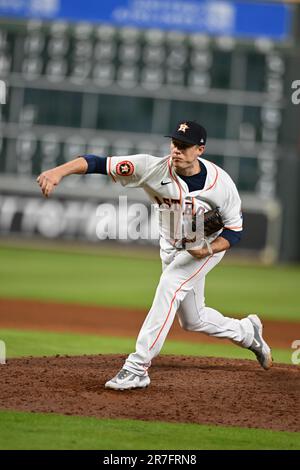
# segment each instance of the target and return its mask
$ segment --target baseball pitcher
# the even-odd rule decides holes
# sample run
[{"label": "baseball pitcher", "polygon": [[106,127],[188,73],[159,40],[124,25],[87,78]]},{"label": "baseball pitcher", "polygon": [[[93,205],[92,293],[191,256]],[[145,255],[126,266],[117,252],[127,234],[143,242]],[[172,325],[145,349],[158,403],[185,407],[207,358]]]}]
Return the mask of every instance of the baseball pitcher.
[{"label": "baseball pitcher", "polygon": [[[267,370],[272,366],[271,350],[262,337],[262,323],[257,315],[250,315],[240,320],[224,316],[216,310],[205,305],[204,289],[206,275],[221,261],[227,250],[240,241],[243,230],[243,223],[240,198],[236,186],[228,174],[221,168],[202,157],[205,150],[207,135],[205,128],[194,121],[182,121],[177,125],[170,137],[170,155],[161,158],[146,154],[106,157],[91,155],[83,155],[65,164],[42,173],[37,180],[45,197],[49,197],[61,180],[68,175],[94,173],[107,174],[114,182],[118,182],[125,186],[143,188],[152,202],[158,205],[163,215],[160,219],[160,251],[163,270],[152,305],[138,335],[135,352],[129,355],[120,371],[104,387],[119,390],[147,387],[150,383],[148,372],[152,359],[159,354],[177,313],[182,328],[220,338],[226,338],[240,346],[249,349],[255,354],[260,365]],[[194,220],[196,214],[202,214],[200,229],[195,228],[194,239],[190,228],[188,236],[181,236],[184,217],[176,218],[177,230],[170,231],[169,217],[164,216],[175,208],[179,214],[187,213],[189,208]]]}]

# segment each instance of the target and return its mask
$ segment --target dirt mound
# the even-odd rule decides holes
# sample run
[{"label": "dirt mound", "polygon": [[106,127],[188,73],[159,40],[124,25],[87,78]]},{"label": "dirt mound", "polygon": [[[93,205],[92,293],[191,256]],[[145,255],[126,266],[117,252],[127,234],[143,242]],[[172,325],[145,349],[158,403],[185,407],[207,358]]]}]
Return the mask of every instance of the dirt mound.
[{"label": "dirt mound", "polygon": [[277,364],[269,371],[264,371],[255,361],[200,357],[161,356],[155,359],[151,372],[151,385],[148,389],[119,392],[105,389],[103,384],[119,370],[126,356],[118,355],[96,355],[98,356],[28,358],[10,359],[6,365],[0,366],[1,409],[18,410],[36,412],[61,413],[67,415],[93,416],[100,418],[122,418],[177,422],[218,424],[292,431],[300,431],[300,367]]}]

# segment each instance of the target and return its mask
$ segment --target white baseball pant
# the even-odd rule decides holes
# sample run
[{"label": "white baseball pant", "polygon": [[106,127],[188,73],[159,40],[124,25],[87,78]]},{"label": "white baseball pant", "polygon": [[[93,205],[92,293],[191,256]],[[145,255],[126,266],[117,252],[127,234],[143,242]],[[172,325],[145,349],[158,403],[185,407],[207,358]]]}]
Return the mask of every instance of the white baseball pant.
[{"label": "white baseball pant", "polygon": [[240,320],[226,317],[213,308],[206,307],[204,294],[205,280],[207,273],[217,265],[224,256],[225,252],[218,253],[201,260],[195,258],[186,251],[180,251],[172,261],[163,271],[155,295],[152,306],[143,324],[137,339],[135,352],[129,355],[123,368],[142,376],[150,366],[153,358],[158,355],[162,347],[175,318],[176,312],[178,312],[180,325],[187,330],[205,333],[211,336],[230,339],[240,346],[248,348],[252,343],[254,335],[252,323],[246,317]]}]

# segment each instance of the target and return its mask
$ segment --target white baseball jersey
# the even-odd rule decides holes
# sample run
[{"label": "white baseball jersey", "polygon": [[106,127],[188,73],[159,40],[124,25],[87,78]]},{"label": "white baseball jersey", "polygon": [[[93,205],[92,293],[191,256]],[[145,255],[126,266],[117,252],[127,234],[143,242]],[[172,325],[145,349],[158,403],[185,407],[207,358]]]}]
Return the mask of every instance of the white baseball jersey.
[{"label": "white baseball jersey", "polygon": [[[175,171],[172,165],[172,160],[170,156],[161,158],[146,154],[138,154],[127,156],[115,156],[107,158],[107,172],[112,178],[114,182],[120,182],[123,186],[143,188],[152,202],[160,205],[164,204],[170,207],[176,204],[183,206],[184,202],[187,197],[193,197],[195,202],[196,200],[207,202],[212,207],[218,207],[226,229],[227,228],[234,231],[242,231],[241,201],[236,186],[228,174],[222,169],[213,163],[201,158],[198,159],[204,163],[207,170],[207,175],[204,188],[202,190],[190,192],[186,183]],[[161,255],[163,262],[167,263],[172,260],[176,249],[172,243],[164,236],[164,227],[161,227],[161,236],[160,241],[161,251]],[[210,242],[216,238],[221,231],[208,238]]]}]

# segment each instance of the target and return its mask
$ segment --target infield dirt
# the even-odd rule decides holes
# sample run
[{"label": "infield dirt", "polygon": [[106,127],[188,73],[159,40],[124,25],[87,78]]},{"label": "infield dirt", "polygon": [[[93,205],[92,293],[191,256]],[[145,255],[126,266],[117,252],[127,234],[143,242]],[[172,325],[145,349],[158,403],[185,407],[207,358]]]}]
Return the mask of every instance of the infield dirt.
[{"label": "infield dirt", "polygon": [[[0,299],[0,327],[32,330],[60,332],[68,332],[123,337],[136,337],[147,313],[145,310],[116,307],[79,305],[75,304],[68,304],[30,300]],[[300,337],[300,322],[264,320],[264,337],[273,347],[290,349],[293,341]],[[176,318],[167,339],[191,342],[202,342],[214,344],[220,344],[220,340],[196,332],[184,331]],[[226,340],[222,340],[223,343],[232,344]]]},{"label": "infield dirt", "polygon": [[118,371],[126,356],[116,355],[96,356],[33,358],[10,359],[6,366],[1,366],[1,409],[19,410],[34,412],[59,413],[69,415],[93,416],[100,418],[115,418],[228,425],[290,431],[300,431],[300,370],[295,366],[277,364],[267,372],[261,369],[256,362],[245,360],[232,360],[219,358],[163,356],[156,358],[151,369],[151,384],[147,389],[127,391],[113,391],[104,388],[104,382]]}]

